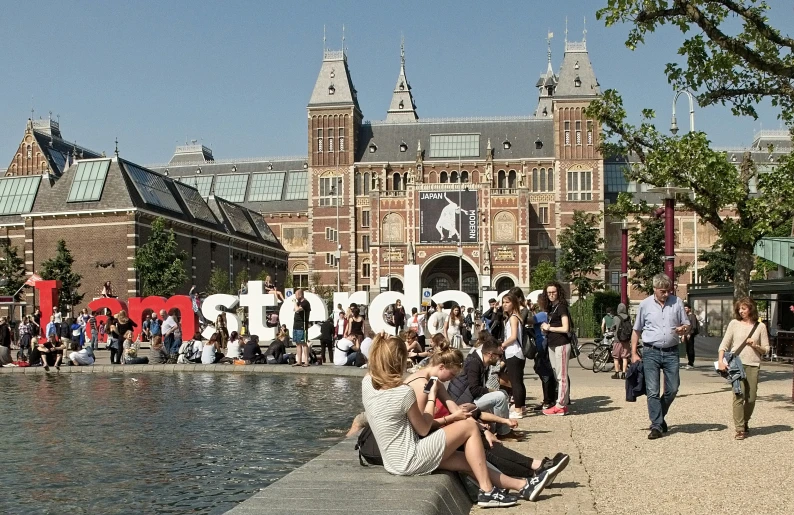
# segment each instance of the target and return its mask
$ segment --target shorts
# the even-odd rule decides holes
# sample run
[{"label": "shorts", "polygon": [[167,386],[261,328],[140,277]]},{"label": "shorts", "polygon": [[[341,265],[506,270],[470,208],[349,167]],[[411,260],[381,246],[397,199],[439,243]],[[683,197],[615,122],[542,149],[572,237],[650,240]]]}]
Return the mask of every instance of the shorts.
[{"label": "shorts", "polygon": [[631,357],[630,346],[630,342],[624,342],[616,341],[613,343],[612,356],[615,359],[627,359]]},{"label": "shorts", "polygon": [[295,344],[305,344],[306,342],[306,335],[304,330],[300,329],[293,329],[293,332],[292,339]]}]

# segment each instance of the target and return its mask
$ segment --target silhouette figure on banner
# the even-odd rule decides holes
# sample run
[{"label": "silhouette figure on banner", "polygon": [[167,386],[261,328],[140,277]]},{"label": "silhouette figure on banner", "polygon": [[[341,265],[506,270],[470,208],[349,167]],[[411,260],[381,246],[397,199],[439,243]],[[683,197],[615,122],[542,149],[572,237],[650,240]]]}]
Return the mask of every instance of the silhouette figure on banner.
[{"label": "silhouette figure on banner", "polygon": [[445,198],[448,203],[441,211],[438,221],[435,226],[440,235],[440,240],[444,242],[445,238],[444,231],[446,230],[448,234],[447,239],[452,240],[454,236],[460,241],[461,237],[457,227],[457,221],[456,216],[458,216],[462,213],[468,215],[469,211],[461,209],[460,207],[445,194]]}]

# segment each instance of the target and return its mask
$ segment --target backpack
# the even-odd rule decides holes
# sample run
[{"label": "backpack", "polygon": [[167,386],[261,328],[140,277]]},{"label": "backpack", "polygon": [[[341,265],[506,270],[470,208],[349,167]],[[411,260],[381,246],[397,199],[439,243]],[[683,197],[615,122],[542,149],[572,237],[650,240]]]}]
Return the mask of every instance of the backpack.
[{"label": "backpack", "polygon": [[618,341],[625,342],[630,340],[632,333],[633,329],[633,325],[629,316],[625,318],[620,317],[620,322],[617,327],[616,334]]},{"label": "backpack", "polygon": [[383,459],[374,435],[369,426],[367,426],[359,434],[355,448],[358,451],[360,466],[379,465],[383,466]]}]

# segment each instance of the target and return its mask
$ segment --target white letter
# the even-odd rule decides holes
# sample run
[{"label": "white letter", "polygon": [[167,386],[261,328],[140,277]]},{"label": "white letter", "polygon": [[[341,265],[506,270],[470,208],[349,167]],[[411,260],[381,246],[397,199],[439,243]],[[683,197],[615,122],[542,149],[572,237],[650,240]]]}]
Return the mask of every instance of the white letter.
[{"label": "white letter", "polygon": [[[234,311],[238,304],[239,300],[237,296],[225,294],[216,294],[208,296],[202,305],[202,313],[207,320],[214,323],[220,313],[226,313],[227,325],[227,329],[229,333],[235,331],[239,332],[240,325],[237,316],[232,312],[227,311],[229,310]],[[217,331],[213,325],[208,325],[204,330],[202,334],[204,338],[208,339]]]},{"label": "white letter", "polygon": [[[304,296],[309,302],[311,309],[309,322],[321,322],[328,318],[327,307],[324,301],[318,295],[303,290]],[[287,326],[287,329],[292,335],[294,319],[295,296],[294,295],[283,302],[279,314],[280,324]],[[318,324],[311,324],[308,329],[307,339],[316,339],[320,334],[320,329]]]},{"label": "white letter", "polygon": [[248,307],[248,320],[249,318],[248,333],[259,337],[261,341],[270,341],[276,338],[276,329],[271,327],[267,327],[265,323],[264,308],[267,307],[277,306],[275,295],[263,293],[263,281],[248,281],[247,285],[248,293],[239,296],[240,305]]},{"label": "white letter", "polygon": [[382,332],[392,335],[396,335],[396,328],[386,322],[383,316],[385,309],[392,304],[399,300],[405,305],[407,304],[403,293],[391,291],[382,293],[376,296],[372,301],[369,307],[369,319],[371,328],[376,334]]}]

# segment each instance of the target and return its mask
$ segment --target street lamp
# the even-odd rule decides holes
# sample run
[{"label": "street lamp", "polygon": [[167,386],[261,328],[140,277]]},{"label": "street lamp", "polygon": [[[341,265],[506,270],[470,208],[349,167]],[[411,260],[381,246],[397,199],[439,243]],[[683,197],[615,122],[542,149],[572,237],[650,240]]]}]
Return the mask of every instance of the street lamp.
[{"label": "street lamp", "polygon": [[341,177],[337,177],[336,180],[337,181],[336,185],[332,186],[332,193],[334,197],[334,202],[336,205],[336,236],[337,248],[335,253],[335,257],[337,270],[337,291],[341,291],[341,269],[340,265],[341,261],[341,240],[339,230],[340,229],[339,222],[339,210],[341,198],[342,182]]},{"label": "street lamp", "polygon": [[[694,119],[694,98],[691,92],[687,90],[680,90],[676,92],[672,105],[672,117],[670,130],[673,135],[677,134],[679,129],[677,124],[676,115],[676,104],[681,94],[685,94],[688,98],[689,106],[689,131],[690,133],[695,131]],[[699,223],[697,212],[694,212],[694,281],[697,285],[699,281],[698,276],[698,221]],[[693,191],[693,201],[695,197],[695,195]]]}]

